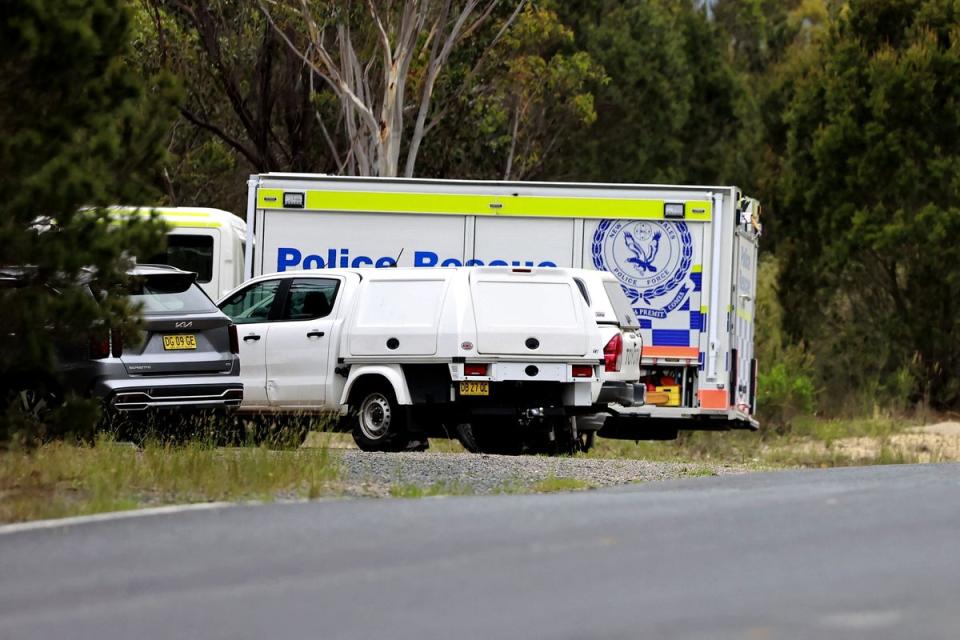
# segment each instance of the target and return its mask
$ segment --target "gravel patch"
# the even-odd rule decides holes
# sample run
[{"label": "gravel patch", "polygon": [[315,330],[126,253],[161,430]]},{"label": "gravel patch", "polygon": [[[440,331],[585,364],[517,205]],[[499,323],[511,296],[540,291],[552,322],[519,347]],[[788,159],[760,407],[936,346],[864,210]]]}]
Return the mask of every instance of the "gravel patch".
[{"label": "gravel patch", "polygon": [[[694,476],[716,475],[747,472],[746,468],[726,465],[706,465],[636,460],[563,457],[482,455],[466,453],[415,452],[395,453],[374,453],[343,449],[337,453],[343,471],[344,491],[349,495],[386,496],[393,494],[404,495],[402,488],[419,487],[434,493],[455,493],[484,494],[538,490],[554,479],[574,480],[577,488],[594,488]],[[557,482],[558,488],[571,488],[571,483]]]}]

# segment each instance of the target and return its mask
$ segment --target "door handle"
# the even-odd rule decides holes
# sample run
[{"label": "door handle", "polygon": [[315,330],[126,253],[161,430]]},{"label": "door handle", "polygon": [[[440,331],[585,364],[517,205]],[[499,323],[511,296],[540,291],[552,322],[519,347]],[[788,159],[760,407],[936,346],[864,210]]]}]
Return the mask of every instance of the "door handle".
[{"label": "door handle", "polygon": [[322,331],[318,331],[314,330],[315,331],[309,331],[306,335],[308,338],[317,337],[317,338],[322,337],[326,334]]},{"label": "door handle", "polygon": [[262,338],[261,337],[260,335],[253,334],[249,334],[245,336],[244,335],[243,340],[245,342],[254,341],[258,341]]}]

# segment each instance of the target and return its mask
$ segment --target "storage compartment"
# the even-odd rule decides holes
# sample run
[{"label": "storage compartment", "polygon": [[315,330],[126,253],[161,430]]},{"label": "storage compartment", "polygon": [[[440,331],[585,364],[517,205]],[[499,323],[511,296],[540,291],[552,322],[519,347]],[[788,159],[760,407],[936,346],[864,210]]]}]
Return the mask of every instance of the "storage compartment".
[{"label": "storage compartment", "polygon": [[364,282],[359,293],[359,304],[349,341],[349,353],[354,356],[387,355],[393,356],[436,355],[438,325],[447,284],[445,279],[418,279],[414,280],[384,279]]},{"label": "storage compartment", "polygon": [[497,276],[475,274],[471,287],[477,325],[477,350],[481,355],[584,356],[589,348],[583,308],[585,304],[571,282],[560,280],[528,279],[524,274]]}]

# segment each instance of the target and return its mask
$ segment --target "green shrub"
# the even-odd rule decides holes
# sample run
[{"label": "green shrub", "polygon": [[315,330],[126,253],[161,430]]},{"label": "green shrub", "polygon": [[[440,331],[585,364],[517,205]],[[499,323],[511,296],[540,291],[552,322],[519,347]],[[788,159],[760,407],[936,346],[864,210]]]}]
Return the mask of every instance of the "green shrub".
[{"label": "green shrub", "polygon": [[785,433],[791,430],[793,422],[797,417],[813,413],[815,406],[816,389],[810,376],[806,374],[803,366],[796,363],[796,358],[784,358],[758,376],[758,413],[762,422],[777,433]]},{"label": "green shrub", "polygon": [[782,330],[783,312],[779,302],[777,285],[779,273],[779,265],[775,256],[767,255],[761,259],[758,276],[756,314],[756,352],[759,364],[757,391],[757,415],[763,425],[778,433],[790,432],[795,419],[803,415],[810,415],[815,411],[817,398],[815,360],[803,344],[789,344]]}]

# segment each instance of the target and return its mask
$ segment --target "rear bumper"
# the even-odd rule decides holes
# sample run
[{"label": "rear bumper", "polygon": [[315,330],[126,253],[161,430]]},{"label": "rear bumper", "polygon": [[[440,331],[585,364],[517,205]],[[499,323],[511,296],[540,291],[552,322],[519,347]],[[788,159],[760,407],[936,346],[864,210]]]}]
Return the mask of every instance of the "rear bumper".
[{"label": "rear bumper", "polygon": [[146,384],[142,381],[110,381],[102,383],[96,391],[96,395],[104,399],[110,408],[122,412],[156,409],[186,410],[193,409],[214,409],[238,407],[243,400],[243,385],[238,381],[216,383],[209,380],[199,380],[188,378],[181,378],[173,380],[155,380]]},{"label": "rear bumper", "polygon": [[758,421],[751,416],[737,409],[716,409],[673,407],[666,407],[651,405],[636,407],[624,407],[612,406],[608,408],[608,412],[618,417],[634,419],[642,421],[672,421],[679,430],[756,430],[760,427]]},{"label": "rear bumper", "polygon": [[634,440],[670,440],[676,438],[679,431],[696,431],[757,430],[758,422],[747,414],[736,410],[716,410],[693,408],[659,407],[654,406],[634,407],[611,406],[606,410],[610,413],[598,434],[604,438]]},{"label": "rear bumper", "polygon": [[458,390],[458,383],[454,383],[452,399],[456,401],[457,406],[473,412],[481,413],[549,408],[560,409],[561,413],[566,409],[590,410],[596,401],[590,380],[585,380],[580,382],[529,382],[511,381],[489,382],[489,395],[461,395]]},{"label": "rear bumper", "polygon": [[617,381],[604,381],[597,402],[600,404],[618,404],[626,407],[643,406],[645,397],[645,386],[642,384]]}]

